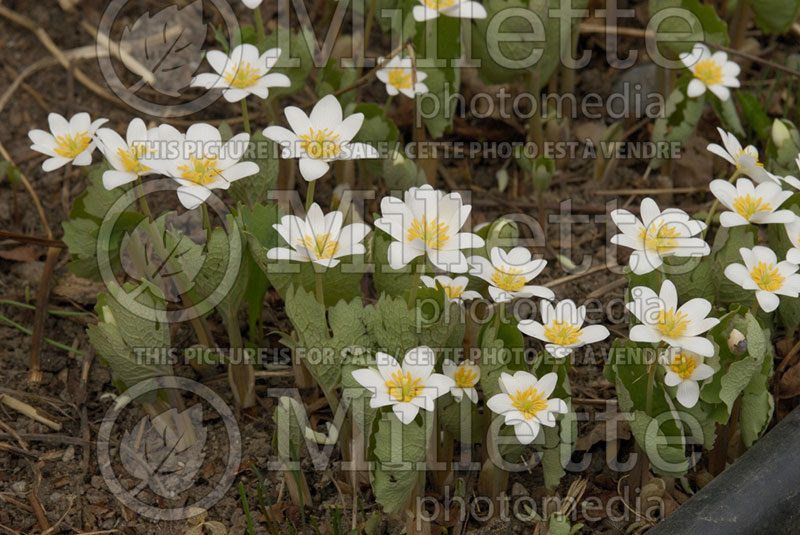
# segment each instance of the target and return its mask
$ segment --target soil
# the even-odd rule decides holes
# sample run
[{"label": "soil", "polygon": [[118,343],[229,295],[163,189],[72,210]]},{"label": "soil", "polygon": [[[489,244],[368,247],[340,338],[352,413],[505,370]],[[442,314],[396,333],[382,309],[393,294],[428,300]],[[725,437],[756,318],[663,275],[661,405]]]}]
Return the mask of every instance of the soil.
[{"label": "soil", "polygon": [[[47,316],[44,336],[76,349],[74,354],[45,343],[41,351],[42,381],[32,385],[27,378],[32,339],[8,321],[31,328],[34,311],[6,303],[0,305],[0,392],[34,406],[63,426],[58,432],[0,403],[0,528],[7,533],[40,533],[52,526],[52,533],[184,533],[198,521],[153,522],[124,507],[110,492],[101,475],[95,445],[102,418],[118,394],[108,369],[93,353],[84,329],[95,318],[91,309],[104,286],[79,279],[66,270],[68,254],[61,251],[52,277],[51,308],[87,312],[87,316]],[[46,126],[49,111],[69,115],[81,111],[109,118],[111,127],[121,131],[132,113],[95,95],[57,64],[38,71],[16,90],[0,119],[0,142],[31,183],[42,202],[56,240],[62,233],[59,223],[67,219],[72,200],[86,188],[82,170],[65,168],[47,174],[41,170],[43,156],[29,149],[28,130]],[[648,162],[641,159],[619,160],[600,182],[593,179],[595,161],[578,158],[562,160],[544,200],[551,215],[559,202],[570,200],[580,214],[571,216],[571,259],[578,264],[585,255],[593,266],[622,264],[627,259],[608,257],[606,225],[593,216],[607,213],[606,200],[636,208],[640,195],[607,195],[601,190],[706,185],[713,172],[690,158],[716,136],[710,116],[689,143],[686,160],[679,160],[668,170],[643,177]],[[282,532],[288,533],[289,521],[300,527],[303,514],[289,501],[281,473],[264,469],[273,455],[272,439],[275,398],[266,395],[269,388],[293,386],[290,378],[258,378],[258,408],[237,415],[242,439],[242,460],[233,486],[205,517],[207,532],[220,522],[229,534],[247,533],[247,521],[237,486],[247,492],[256,532],[267,532],[265,520],[255,507],[258,483],[250,464],[263,469],[265,493],[269,495]],[[538,205],[531,187],[513,177],[507,191],[498,192],[495,174],[506,162],[498,159],[442,160],[446,171],[437,179],[439,188],[472,190],[474,225],[510,213],[538,217]],[[607,443],[598,438],[583,445],[593,458],[586,471],[568,474],[553,495],[564,496],[576,479],[588,479],[583,500],[596,496],[604,504],[615,501],[620,520],[607,516],[587,523],[584,533],[611,534],[626,532],[636,521],[617,497],[621,473],[612,471],[604,461]],[[59,4],[19,0],[1,4],[34,20],[62,50],[95,43],[80,22],[96,23],[105,5],[99,0],[83,0],[67,12]],[[8,240],[0,242],[0,294],[4,300],[35,304],[47,249]],[[352,490],[339,469],[340,456],[335,450],[328,470],[319,474],[304,460],[312,497],[306,513],[310,533],[313,519],[325,533],[337,506],[347,527],[352,515]],[[579,436],[597,436],[595,413],[604,409],[603,400],[616,397],[601,371],[608,345],[598,344],[595,362],[575,365],[571,379],[581,420]],[[4,92],[24,68],[50,55],[36,36],[25,28],[0,17],[0,93]],[[0,223],[6,231],[38,236],[46,234],[28,193],[6,181],[0,183]],[[556,286],[557,296],[579,300],[591,295],[606,301],[624,296],[618,268],[605,269]],[[220,478],[225,461],[224,422],[210,415],[204,422],[210,436],[200,471],[202,477],[185,499],[206,495]],[[518,120],[459,118],[448,140],[506,139],[524,141],[524,125]],[[606,96],[622,75],[603,61],[601,36],[583,35],[580,47],[596,50],[591,65],[577,75],[578,94],[596,92]],[[570,275],[552,254],[567,246],[560,233],[565,221],[550,221],[545,247],[538,248],[550,261],[540,280],[546,282]],[[509,488],[516,496],[546,497],[541,471],[535,468],[510,477]],[[472,520],[465,525],[466,533],[530,533],[534,526],[515,520]],[[277,294],[270,292],[264,316],[264,331],[292,331]],[[568,140],[593,137],[612,120],[577,121],[555,134]],[[707,208],[711,197],[705,193],[658,196],[659,204],[673,203],[688,211]],[[239,107],[221,100],[202,113],[203,121],[237,116]],[[755,63],[744,70],[743,79],[772,82],[781,96],[781,81]],[[624,124],[630,141],[649,141],[652,122]],[[369,486],[359,489],[360,522],[376,510]],[[204,381],[232,407],[233,401],[225,378],[215,377]],[[680,482],[667,481],[670,508],[689,498]],[[96,61],[80,61],[78,66],[91,80],[105,84]],[[769,41],[762,39],[772,58],[789,50],[789,38]],[[625,335],[625,327],[610,323],[609,315],[621,315],[621,304],[594,319],[608,324],[614,334]],[[393,114],[407,139],[411,138],[407,112],[399,103]],[[172,338],[185,348],[193,343],[189,327],[177,325]],[[383,516],[375,533],[400,533],[400,523]],[[475,73],[463,72],[466,95],[481,89]],[[138,408],[126,412],[122,424],[131,429],[145,414]],[[796,405],[795,399],[781,399],[776,406],[776,421]],[[312,424],[328,420],[331,412],[325,405],[313,414]],[[786,355],[794,339],[776,339],[779,357]],[[620,55],[642,43],[635,38],[622,38]],[[370,82],[361,94],[383,96],[379,85]],[[218,318],[210,319],[216,337],[226,339]],[[249,20],[250,11],[235,1],[239,20]],[[319,396],[314,390],[302,392],[308,406]],[[624,441],[618,458],[625,459],[633,441]],[[697,470],[687,478],[688,488],[697,489]],[[318,199],[331,194],[330,189],[321,184]],[[264,5],[264,20],[271,19],[273,7]],[[168,499],[158,498],[160,506],[176,505]],[[178,374],[197,377],[188,367]],[[268,343],[280,347],[276,335]]]}]

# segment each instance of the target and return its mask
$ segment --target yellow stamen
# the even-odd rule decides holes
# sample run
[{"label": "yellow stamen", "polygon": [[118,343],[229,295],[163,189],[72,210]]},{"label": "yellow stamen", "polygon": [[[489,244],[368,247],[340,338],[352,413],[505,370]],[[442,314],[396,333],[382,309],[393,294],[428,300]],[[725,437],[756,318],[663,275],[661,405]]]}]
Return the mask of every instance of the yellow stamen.
[{"label": "yellow stamen", "polygon": [[539,412],[547,408],[547,400],[540,390],[530,387],[523,391],[517,391],[515,395],[510,395],[511,400],[514,407],[521,412],[526,419],[533,418]]},{"label": "yellow stamen", "polygon": [[679,231],[674,227],[668,224],[663,224],[657,228],[653,223],[648,228],[641,231],[639,237],[644,243],[646,249],[654,250],[661,254],[665,253],[675,248],[678,244],[676,238],[680,236]]},{"label": "yellow stamen", "polygon": [[126,171],[139,174],[149,172],[151,169],[140,162],[140,161],[149,151],[143,143],[133,143],[127,150],[123,148],[118,149],[117,154],[121,161],[123,166]]},{"label": "yellow stamen", "polygon": [[447,231],[450,226],[437,220],[428,221],[424,215],[421,219],[414,219],[409,227],[407,239],[410,242],[416,239],[421,239],[429,249],[438,249],[442,247],[449,241],[450,237]]},{"label": "yellow stamen", "polygon": [[667,337],[674,338],[682,336],[688,326],[687,314],[680,312],[675,312],[673,308],[660,311],[657,324],[657,328],[660,333]]},{"label": "yellow stamen", "polygon": [[506,267],[496,268],[491,278],[493,286],[508,292],[513,292],[521,290],[524,286],[526,281],[521,275],[522,271],[521,269]]},{"label": "yellow stamen", "polygon": [[404,373],[397,371],[392,374],[392,380],[385,382],[389,395],[400,402],[409,402],[416,397],[419,396],[423,389],[420,378],[412,379],[410,372]]},{"label": "yellow stamen", "polygon": [[723,79],[722,66],[718,64],[709,57],[698,62],[695,66],[694,73],[694,77],[700,80],[707,85],[713,85],[720,84]]},{"label": "yellow stamen", "polygon": [[75,158],[83,152],[88,147],[91,142],[91,138],[87,132],[80,132],[71,136],[69,135],[58,136],[55,138],[56,142],[56,146],[53,150],[58,155],[67,158]]},{"label": "yellow stamen", "polygon": [[178,167],[178,170],[182,171],[182,178],[186,179],[198,185],[206,185],[215,181],[220,176],[221,172],[217,167],[217,156],[213,156],[205,158],[197,158],[193,155],[190,155],[191,165],[188,164]]},{"label": "yellow stamen", "polygon": [[464,388],[469,388],[474,387],[478,380],[478,374],[470,366],[460,365],[454,375],[454,380],[457,387]]},{"label": "yellow stamen", "polygon": [[446,295],[450,299],[459,298],[464,292],[464,287],[460,286],[442,285]]},{"label": "yellow stamen", "polygon": [[670,364],[670,369],[675,373],[679,375],[682,379],[686,379],[690,377],[698,365],[698,361],[694,357],[689,355],[684,352],[681,352],[675,356],[673,360]]},{"label": "yellow stamen", "polygon": [[335,158],[341,151],[340,144],[336,141],[340,136],[325,128],[316,130],[310,127],[309,133],[299,136],[301,140],[301,146],[311,158],[327,160]]},{"label": "yellow stamen", "polygon": [[399,89],[410,89],[413,83],[412,74],[405,69],[401,68],[394,68],[389,71],[388,76],[389,84]]},{"label": "yellow stamen", "polygon": [[771,210],[769,203],[763,201],[761,197],[753,197],[749,194],[741,195],[735,198],[733,203],[733,207],[736,212],[744,218],[749,220],[752,216],[761,211],[767,211]]},{"label": "yellow stamen", "polygon": [[431,9],[436,10],[444,9],[454,6],[457,0],[423,0],[426,6]]},{"label": "yellow stamen", "polygon": [[230,71],[226,72],[224,75],[224,79],[229,86],[234,88],[243,89],[252,86],[260,77],[261,71],[257,68],[253,68],[248,61],[237,66],[233,66]]},{"label": "yellow stamen", "polygon": [[574,344],[580,341],[580,329],[567,322],[554,321],[544,329],[544,335],[548,340],[557,345],[566,346]]},{"label": "yellow stamen", "polygon": [[754,158],[755,162],[754,166],[762,168],[765,166],[759,160],[758,155],[753,148],[747,147],[739,150],[735,158],[737,163],[736,164],[737,169],[741,167],[739,161],[744,154],[748,155]]},{"label": "yellow stamen", "polygon": [[752,280],[758,285],[760,289],[771,292],[778,290],[782,287],[783,282],[785,279],[780,273],[775,264],[762,262],[758,262],[755,268],[750,273]]},{"label": "yellow stamen", "polygon": [[314,253],[318,259],[329,259],[338,253],[340,246],[339,242],[330,238],[331,234],[323,234],[325,235],[306,236],[298,241],[302,245]]}]

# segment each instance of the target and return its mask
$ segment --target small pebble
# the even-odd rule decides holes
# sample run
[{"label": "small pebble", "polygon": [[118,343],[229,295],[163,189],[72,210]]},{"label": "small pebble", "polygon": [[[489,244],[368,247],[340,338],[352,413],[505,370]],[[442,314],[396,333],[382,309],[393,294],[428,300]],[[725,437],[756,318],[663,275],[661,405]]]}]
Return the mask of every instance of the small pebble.
[{"label": "small pebble", "polygon": [[69,462],[73,460],[75,455],[75,450],[74,446],[70,445],[65,451],[62,457],[62,462],[66,462],[65,463]]}]

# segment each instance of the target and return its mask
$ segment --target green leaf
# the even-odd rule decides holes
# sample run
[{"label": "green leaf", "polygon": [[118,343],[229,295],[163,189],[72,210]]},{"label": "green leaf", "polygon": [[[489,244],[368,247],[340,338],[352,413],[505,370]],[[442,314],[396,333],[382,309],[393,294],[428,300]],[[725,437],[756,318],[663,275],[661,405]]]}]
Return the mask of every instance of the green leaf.
[{"label": "green leaf", "polygon": [[502,321],[498,330],[493,319],[484,324],[480,331],[478,338],[478,345],[481,350],[481,359],[478,363],[481,369],[480,383],[486,400],[501,392],[499,381],[502,372],[512,374],[516,371],[526,369],[524,356],[524,342],[521,331],[517,328],[517,323],[515,317],[511,316]]},{"label": "green leaf", "polygon": [[414,187],[419,187],[426,183],[426,178],[424,172],[418,169],[414,161],[408,158],[399,150],[395,150],[390,152],[388,157],[382,160],[382,175],[387,189],[390,191],[404,191]]},{"label": "green leaf", "polygon": [[746,329],[745,334],[747,341],[747,354],[737,361],[731,363],[727,371],[721,378],[720,400],[727,406],[729,414],[736,400],[751,381],[754,375],[761,369],[763,362],[771,348],[768,330],[762,328],[755,317],[747,312],[746,317]]},{"label": "green leaf", "polygon": [[437,408],[439,420],[444,428],[452,434],[455,440],[464,443],[478,443],[484,440],[487,428],[489,415],[487,411],[479,412],[476,405],[466,395],[462,396],[461,402],[457,401],[450,395],[437,399]]},{"label": "green leaf", "polygon": [[[667,99],[664,116],[657,119],[653,130],[652,141],[659,144],[666,144],[677,143],[683,146],[695,130],[702,115],[704,100],[704,96],[693,98],[687,98],[685,85],[678,83]],[[659,158],[654,158],[649,164],[653,169],[657,169],[665,162]],[[684,84],[689,82],[684,79]]]},{"label": "green leaf", "polygon": [[[753,227],[724,227],[720,226],[717,230],[712,247],[713,273],[723,274],[725,269],[729,264],[736,263],[743,264],[739,248],[752,248],[756,242],[754,233],[757,230]],[[723,276],[713,277],[717,304],[724,304],[737,303],[749,306],[754,300],[754,292],[745,290],[740,286]]]},{"label": "green leaf", "polygon": [[245,161],[254,161],[259,167],[259,173],[243,178],[232,183],[229,192],[235,200],[252,208],[256,204],[266,201],[269,193],[277,184],[279,164],[277,155],[278,148],[276,144],[263,136],[260,131],[256,131],[251,137],[251,141],[245,156]]},{"label": "green leaf", "polygon": [[773,373],[773,361],[771,347],[770,352],[765,358],[759,373],[754,375],[742,394],[740,410],[740,427],[743,444],[748,448],[764,434],[772,418],[774,407],[774,399],[769,390],[769,382]]},{"label": "green leaf", "polygon": [[281,55],[276,63],[269,72],[282,73],[289,77],[291,84],[289,88],[274,87],[270,88],[269,97],[272,100],[282,96],[294,94],[300,91],[305,87],[313,65],[313,45],[315,37],[309,28],[298,32],[290,32],[283,28],[269,35],[257,44],[260,54],[271,48],[279,47],[282,51]]},{"label": "green leaf", "polygon": [[[399,138],[399,130],[392,120],[386,116],[383,108],[374,103],[362,103],[354,108],[354,113],[362,113],[365,118],[361,128],[352,141],[366,143],[378,149],[396,144]],[[383,159],[363,159],[358,162],[368,175],[379,176],[383,168]]]},{"label": "green leaf", "polygon": [[786,32],[797,17],[800,6],[800,1],[796,0],[756,0],[749,4],[755,15],[756,22],[763,31],[770,33],[782,33]]},{"label": "green leaf", "polygon": [[740,119],[735,105],[733,99],[723,101],[714,97],[711,101],[712,106],[724,129],[734,134],[738,137],[745,137],[746,133]]},{"label": "green leaf", "polygon": [[762,143],[768,142],[770,129],[772,122],[761,106],[757,97],[751,93],[739,90],[735,93],[738,99],[742,109],[748,129],[752,131]]},{"label": "green leaf", "polygon": [[[704,41],[711,44],[728,45],[728,34],[727,25],[717,15],[713,6],[700,4],[699,0],[649,0],[649,10],[651,19],[658,17],[656,21],[660,22],[656,29],[656,42],[665,45],[677,53],[690,51],[695,43]],[[674,11],[663,14],[657,13],[669,7]]]},{"label": "green leaf", "polygon": [[414,277],[411,264],[398,270],[393,269],[389,264],[388,259],[388,250],[393,239],[383,231],[376,228],[373,232],[373,255],[374,267],[373,278],[377,291],[393,297],[403,296],[404,292],[410,289],[413,283]]}]

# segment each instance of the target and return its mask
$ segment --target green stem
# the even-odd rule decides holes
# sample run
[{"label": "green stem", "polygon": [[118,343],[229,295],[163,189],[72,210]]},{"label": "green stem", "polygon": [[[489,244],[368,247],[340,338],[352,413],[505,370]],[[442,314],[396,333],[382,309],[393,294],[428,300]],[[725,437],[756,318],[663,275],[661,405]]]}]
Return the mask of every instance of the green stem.
[{"label": "green stem", "polygon": [[499,334],[499,330],[501,326],[501,320],[503,313],[504,307],[504,303],[496,303],[495,308],[495,313],[493,321],[493,325],[495,330],[495,335],[498,336]]},{"label": "green stem", "polygon": [[[656,354],[655,360],[649,365],[648,374],[648,378],[646,394],[646,412],[648,416],[652,416],[653,391],[654,387],[655,377],[658,359],[658,354]],[[656,353],[659,353],[657,348]]]},{"label": "green stem", "polygon": [[[719,199],[715,199],[705,221],[706,228],[703,231],[702,237],[704,238],[710,227],[711,222],[719,204]],[[741,169],[737,169],[731,176],[728,180],[729,183],[733,183],[741,174]]]},{"label": "green stem", "polygon": [[205,203],[201,203],[201,210],[202,216],[203,226],[206,231],[206,243],[209,243],[211,239],[211,235],[212,231],[208,209]]},{"label": "green stem", "polygon": [[414,307],[421,277],[425,270],[425,266],[424,255],[419,257],[418,257],[412,261],[412,270],[414,273],[414,277],[408,303],[408,308],[411,309]]},{"label": "green stem", "polygon": [[325,306],[324,295],[324,291],[322,275],[322,271],[315,271],[316,293],[316,297],[318,301],[321,305]]},{"label": "green stem", "polygon": [[250,121],[249,123],[248,110],[246,101],[246,97],[240,100],[241,104],[244,128],[247,134],[251,134]]},{"label": "green stem", "polygon": [[305,208],[307,214],[314,200],[315,189],[316,185],[316,180],[315,180],[308,183],[307,191],[306,196],[306,201]]},{"label": "green stem", "polygon": [[393,100],[393,95],[388,95],[386,102],[384,106],[384,114],[388,116],[389,111]]},{"label": "green stem", "polygon": [[148,220],[152,221],[153,220],[151,212],[148,204],[145,197],[142,181],[141,177],[137,177],[137,181],[136,185],[137,189],[137,196],[138,196],[142,212],[146,216]]},{"label": "green stem", "polygon": [[[85,355],[85,352],[76,349],[46,337],[42,339],[47,343],[55,347],[81,356]],[[32,335],[32,331],[29,329],[0,314],[0,319],[20,331],[29,336]]]},{"label": "green stem", "polygon": [[254,10],[254,16],[257,35],[257,38],[259,42],[263,40],[265,36],[265,32],[263,23],[260,11],[260,6],[257,6]]}]

